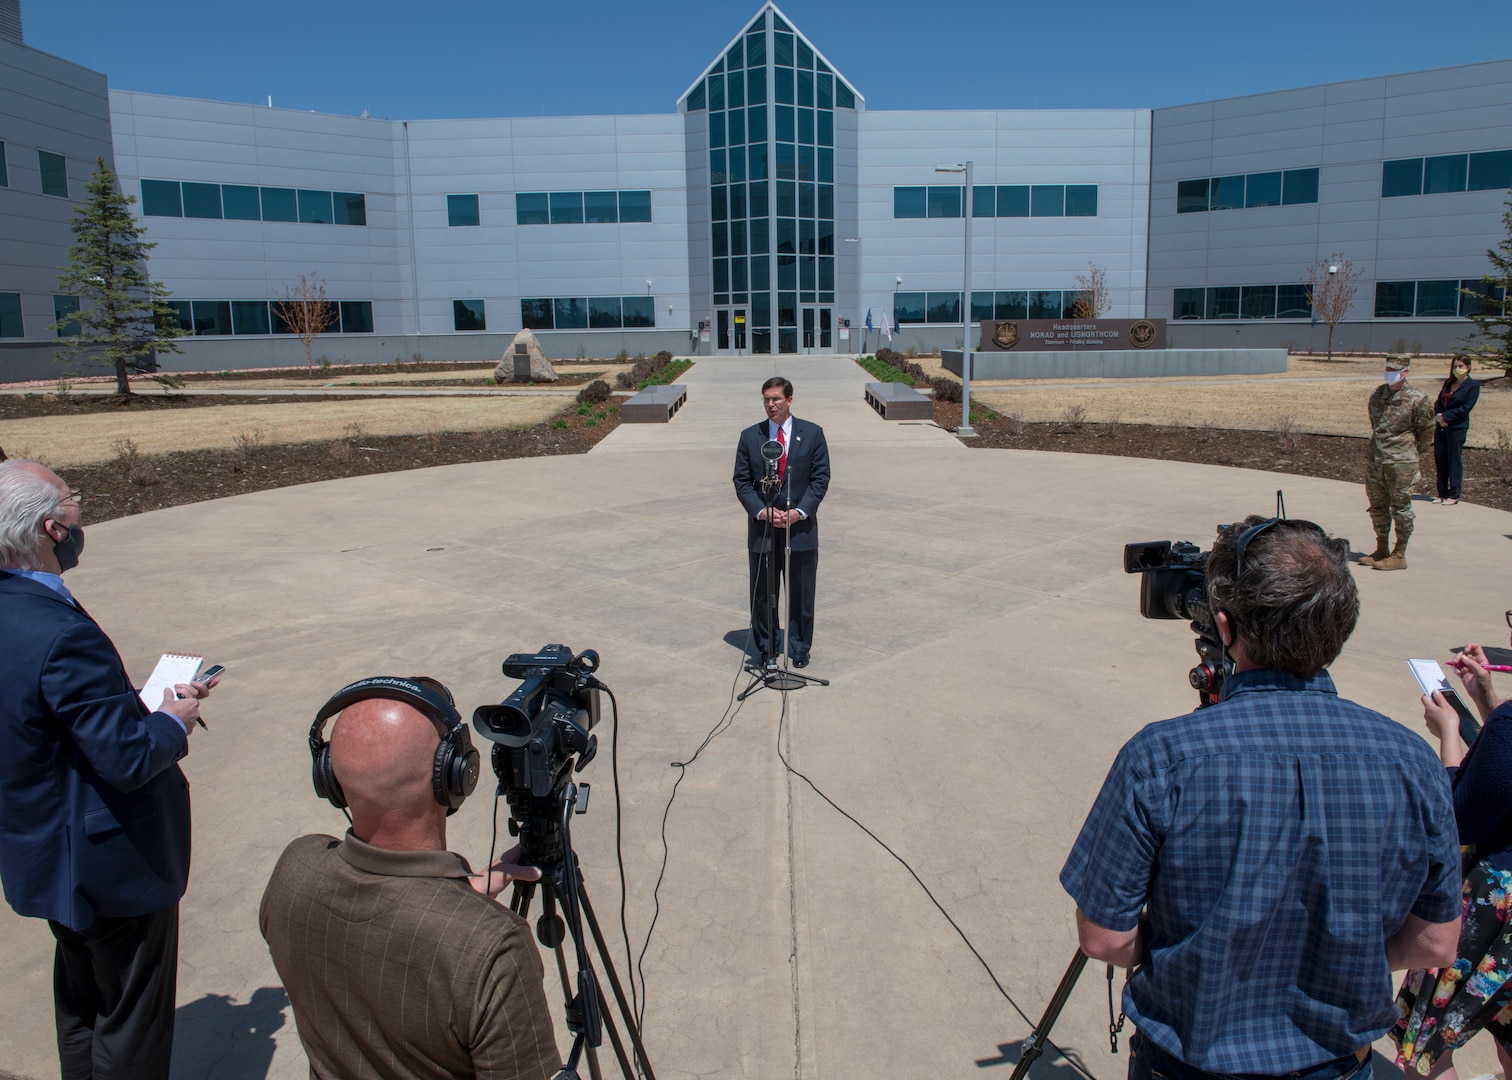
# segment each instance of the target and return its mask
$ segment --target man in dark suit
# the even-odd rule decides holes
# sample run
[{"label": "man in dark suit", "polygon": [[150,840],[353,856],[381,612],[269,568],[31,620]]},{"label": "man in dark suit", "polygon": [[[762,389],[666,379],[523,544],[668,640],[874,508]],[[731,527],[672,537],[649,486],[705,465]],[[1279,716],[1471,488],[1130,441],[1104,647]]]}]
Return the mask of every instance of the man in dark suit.
[{"label": "man in dark suit", "polygon": [[[738,497],[748,515],[748,540],[752,629],[762,666],[772,666],[779,651],[768,611],[768,553],[775,549],[777,575],[784,573],[785,549],[791,548],[791,577],[788,584],[787,652],[796,668],[807,667],[812,643],[818,551],[817,509],[830,483],[830,464],[824,432],[818,425],[791,416],[793,385],[783,377],[774,377],[763,383],[762,396],[767,418],[742,432],[737,449],[733,481]],[[778,491],[770,510],[760,484],[766,468],[760,450],[769,440],[778,443],[782,452],[777,467]]]},{"label": "man in dark suit", "polygon": [[62,1077],[167,1077],[172,1048],[178,939],[178,901],[186,889],[190,854],[190,808],[187,781],[178,767],[209,685],[185,683],[166,693],[158,712],[143,706],[110,639],[71,596],[60,575],[74,566],[84,545],[79,495],[35,461],[0,462],[0,746],[0,873],[6,899],[19,915],[46,918],[56,940],[54,993]]}]

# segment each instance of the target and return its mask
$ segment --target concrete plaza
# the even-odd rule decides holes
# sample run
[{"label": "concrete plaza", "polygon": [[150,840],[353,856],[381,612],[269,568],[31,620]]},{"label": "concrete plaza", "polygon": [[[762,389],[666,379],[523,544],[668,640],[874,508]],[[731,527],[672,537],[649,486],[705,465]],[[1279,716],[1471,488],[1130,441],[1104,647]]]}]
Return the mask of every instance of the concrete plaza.
[{"label": "concrete plaza", "polygon": [[[278,852],[296,835],[343,830],[342,816],[311,793],[305,733],[317,708],[335,688],[362,675],[428,673],[450,685],[464,714],[511,691],[498,666],[503,656],[553,642],[597,650],[620,707],[619,760],[631,952],[639,954],[652,914],[673,785],[657,923],[644,957],[646,1042],[658,1078],[1006,1076],[1075,949],[1073,909],[1056,876],[1114,753],[1144,723],[1191,709],[1192,636],[1184,624],[1140,619],[1137,582],[1120,568],[1125,542],[1168,538],[1210,543],[1216,524],[1272,509],[1283,486],[1289,512],[1370,547],[1363,489],[1335,482],[1178,463],[967,448],[931,423],[884,423],[861,401],[865,373],[846,358],[703,359],[687,374],[688,404],[669,425],[623,425],[587,456],[512,460],[342,480],[166,510],[91,527],[85,560],[67,581],[113,637],[138,681],[164,651],[196,652],[229,668],[184,761],[194,794],[194,872],[183,904],[176,1075],[247,1080],[308,1075],[292,1017],[256,925],[258,900]],[[738,429],[760,418],[759,383],[774,372],[795,380],[795,412],[827,429],[835,478],[823,508],[814,673],[832,684],[784,695],[764,689],[736,709],[746,617],[745,526],[729,480]],[[1364,617],[1333,674],[1343,694],[1423,729],[1405,657],[1440,657],[1469,638],[1502,645],[1509,595],[1490,584],[1505,565],[1512,515],[1478,507],[1421,505],[1407,573],[1359,572]],[[56,1076],[50,991],[52,941],[45,924],[0,908],[0,1067],[36,1080]],[[574,833],[589,890],[624,977],[633,969],[619,935],[609,717],[586,772],[594,797]],[[1109,1056],[1103,966],[1090,964],[1053,1036],[1099,1080],[1122,1076],[1126,1058]],[[451,823],[451,845],[481,867],[490,848],[491,776]],[[1479,1038],[1460,1055],[1462,1077],[1494,1069],[1490,1044]],[[1050,1051],[1032,1075],[1069,1078],[1073,1071]],[[561,993],[548,964],[548,1000],[560,1018]],[[959,932],[898,860],[915,871]]]}]

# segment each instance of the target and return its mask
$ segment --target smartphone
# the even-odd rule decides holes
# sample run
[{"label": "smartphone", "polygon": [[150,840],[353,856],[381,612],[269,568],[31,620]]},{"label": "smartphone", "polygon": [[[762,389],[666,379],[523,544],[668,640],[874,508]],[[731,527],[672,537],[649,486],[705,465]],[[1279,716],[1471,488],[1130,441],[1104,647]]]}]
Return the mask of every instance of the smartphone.
[{"label": "smartphone", "polygon": [[1473,712],[1449,683],[1437,661],[1426,659],[1409,659],[1407,663],[1423,694],[1428,695],[1436,691],[1442,694],[1445,699],[1455,710],[1459,717],[1460,734],[1467,747],[1473,742],[1480,732],[1481,724]]},{"label": "smartphone", "polygon": [[221,674],[225,671],[224,665],[216,664],[202,671],[195,677],[194,681],[203,683],[207,683]]}]

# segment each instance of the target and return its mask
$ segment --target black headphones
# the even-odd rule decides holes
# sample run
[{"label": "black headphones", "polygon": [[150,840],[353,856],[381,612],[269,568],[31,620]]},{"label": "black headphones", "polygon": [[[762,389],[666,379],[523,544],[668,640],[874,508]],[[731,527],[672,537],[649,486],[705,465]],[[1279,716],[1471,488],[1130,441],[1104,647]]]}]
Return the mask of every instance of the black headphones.
[{"label": "black headphones", "polygon": [[437,680],[422,676],[408,677],[376,676],[357,681],[341,689],[322,706],[310,728],[309,745],[312,756],[312,779],[316,794],[343,810],[348,804],[333,770],[329,744],[322,735],[326,721],[349,706],[363,700],[378,698],[400,701],[413,707],[443,727],[443,734],[433,759],[432,784],[435,799],[451,816],[475,789],[480,773],[480,755],[472,744],[469,730],[456,710],[450,691]]}]

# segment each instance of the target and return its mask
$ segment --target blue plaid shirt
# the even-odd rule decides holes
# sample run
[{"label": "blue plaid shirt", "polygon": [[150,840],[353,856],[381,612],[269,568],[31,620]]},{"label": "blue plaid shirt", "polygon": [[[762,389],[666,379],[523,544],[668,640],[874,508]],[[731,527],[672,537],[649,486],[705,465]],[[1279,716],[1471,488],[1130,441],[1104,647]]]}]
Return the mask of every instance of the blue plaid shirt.
[{"label": "blue plaid shirt", "polygon": [[1144,912],[1149,960],[1125,986],[1123,1009],[1147,1038],[1188,1063],[1209,1071],[1283,1073],[1341,1057],[1382,1036],[1397,1018],[1384,945],[1411,913],[1436,924],[1459,916],[1461,885],[1456,829],[1446,772],[1422,738],[1388,718],[1340,698],[1325,671],[1309,679],[1259,669],[1231,677],[1219,705],[1146,727],[1120,751],[1060,875],[1062,885],[1092,922],[1116,932],[1134,929]]}]

